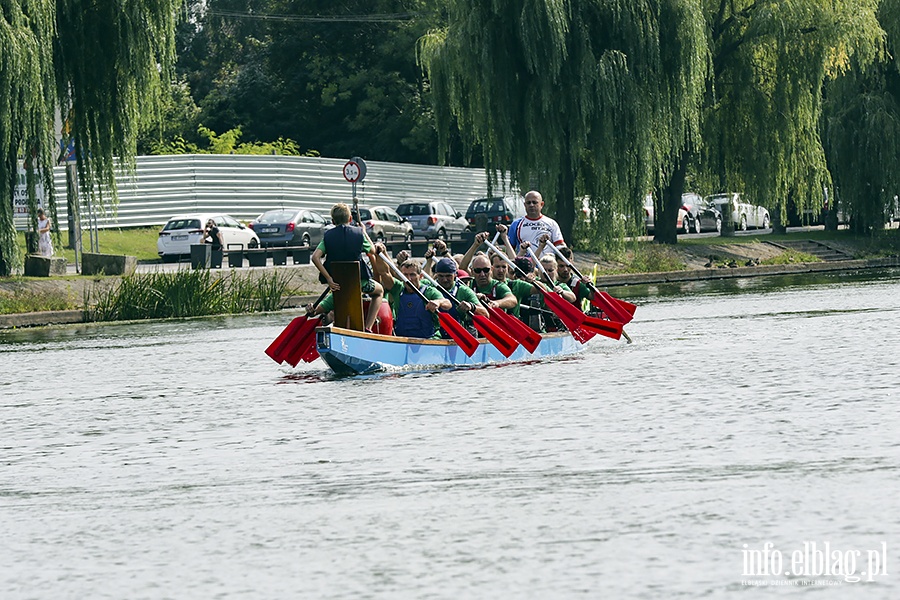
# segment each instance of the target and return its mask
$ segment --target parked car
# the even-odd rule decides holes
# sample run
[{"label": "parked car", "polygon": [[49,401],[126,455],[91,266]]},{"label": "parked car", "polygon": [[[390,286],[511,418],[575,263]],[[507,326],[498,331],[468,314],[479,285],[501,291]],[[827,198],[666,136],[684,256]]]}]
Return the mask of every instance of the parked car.
[{"label": "parked car", "polygon": [[686,217],[683,222],[682,230],[686,233],[700,233],[704,231],[714,231],[721,232],[722,221],[721,212],[711,203],[696,193],[686,193],[682,195],[682,209],[686,211]]},{"label": "parked car", "polygon": [[275,209],[263,213],[247,225],[258,235],[261,245],[265,247],[276,246],[301,246],[308,245],[314,247],[320,243],[327,226],[325,219],[320,215],[312,211],[300,209]]},{"label": "parked car", "polygon": [[492,197],[477,199],[471,202],[466,212],[465,218],[471,230],[477,233],[484,231],[493,231],[496,224],[510,225],[514,220],[525,215],[524,198],[520,197]]},{"label": "parked car", "polygon": [[204,230],[206,223],[211,219],[218,227],[222,235],[226,250],[233,244],[239,244],[245,248],[256,248],[260,246],[260,239],[253,230],[245,226],[232,217],[224,214],[208,213],[210,214],[191,214],[174,216],[167,222],[159,233],[157,244],[158,253],[164,262],[174,262],[182,256],[189,256],[191,244],[203,243]]},{"label": "parked car", "polygon": [[[645,228],[649,234],[655,230],[655,215],[654,200],[652,194],[647,194],[644,199],[643,207],[644,209],[644,220]],[[687,217],[687,212],[683,207],[679,209],[676,220],[676,228],[680,231],[684,230]]]},{"label": "parked car", "polygon": [[377,242],[402,240],[411,241],[413,237],[413,228],[406,218],[402,217],[393,209],[386,206],[379,206],[369,207],[359,206],[358,220],[363,224],[370,239]]},{"label": "parked car", "polygon": [[714,205],[725,216],[725,206],[731,204],[732,220],[735,228],[744,231],[751,227],[756,228],[768,229],[770,222],[770,217],[768,211],[763,207],[757,206],[743,200],[739,193],[718,193],[705,198]]},{"label": "parked car", "polygon": [[401,204],[397,207],[397,212],[401,217],[405,217],[411,225],[415,236],[427,239],[437,239],[448,240],[453,237],[461,237],[463,232],[468,228],[468,223],[461,213],[452,208],[448,203],[441,201],[424,201],[422,202],[409,202]]}]

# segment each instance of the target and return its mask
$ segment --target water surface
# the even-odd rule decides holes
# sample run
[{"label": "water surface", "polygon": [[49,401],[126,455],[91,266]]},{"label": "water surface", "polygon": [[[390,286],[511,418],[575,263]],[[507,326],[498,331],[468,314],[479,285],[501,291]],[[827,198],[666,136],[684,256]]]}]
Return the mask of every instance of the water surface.
[{"label": "water surface", "polygon": [[[894,271],[872,277],[766,278],[619,289],[641,306],[628,330],[635,344],[593,340],[582,355],[563,360],[462,370],[335,378],[320,361],[294,369],[274,364],[262,351],[294,314],[81,326],[0,332],[0,516],[5,535],[0,550],[0,595],[4,598],[477,598],[526,597],[697,598],[743,593],[849,598],[897,598],[900,531],[900,405],[898,401],[900,284]],[[860,551],[856,572],[866,569],[867,552],[887,547],[887,574],[853,584],[839,577],[745,576],[744,554],[769,542],[784,555],[826,542],[842,553]],[[824,578],[841,585],[787,586]],[[744,583],[773,581],[764,593]]]}]

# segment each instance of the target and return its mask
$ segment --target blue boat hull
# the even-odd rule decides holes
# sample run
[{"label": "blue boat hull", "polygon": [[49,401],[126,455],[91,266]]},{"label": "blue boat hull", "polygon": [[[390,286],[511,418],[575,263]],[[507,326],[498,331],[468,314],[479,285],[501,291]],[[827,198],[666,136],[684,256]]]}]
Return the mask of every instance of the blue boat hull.
[{"label": "blue boat hull", "polygon": [[342,375],[355,375],[402,368],[430,368],[474,366],[505,362],[540,359],[577,353],[582,346],[566,332],[542,334],[543,339],[533,354],[519,346],[509,358],[504,357],[496,348],[484,339],[480,339],[479,347],[470,358],[451,340],[429,340],[373,334],[328,326],[316,328],[317,349],[321,357],[335,373]]}]

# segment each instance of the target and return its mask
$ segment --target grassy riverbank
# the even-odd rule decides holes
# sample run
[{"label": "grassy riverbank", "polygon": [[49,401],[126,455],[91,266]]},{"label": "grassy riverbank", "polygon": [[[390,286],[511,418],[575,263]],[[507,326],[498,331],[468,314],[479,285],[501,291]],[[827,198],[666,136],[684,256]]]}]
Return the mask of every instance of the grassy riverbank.
[{"label": "grassy riverbank", "polygon": [[[310,267],[278,268],[273,273],[291,273],[282,280],[275,274],[271,280],[260,282],[263,272],[256,272],[256,281],[242,280],[243,271],[192,272],[186,269],[184,275],[143,273],[128,278],[108,277],[0,278],[0,314],[7,314],[61,310],[80,310],[91,306],[96,319],[140,318],[134,311],[149,318],[242,312],[257,309],[278,309],[281,296],[312,294],[317,286]],[[900,231],[893,229],[862,237],[849,231],[802,231],[779,235],[770,234],[683,238],[674,246],[656,244],[648,239],[632,241],[616,257],[576,251],[575,262],[585,274],[609,275],[671,272],[722,266],[778,265],[816,262],[820,260],[809,254],[782,247],[781,242],[812,240],[826,243],[856,260],[900,255]],[[144,263],[158,262],[155,252],[156,228],[100,231],[100,247],[103,252],[136,256]],[[75,260],[69,249],[62,252],[70,263]],[[208,296],[204,291],[214,287],[218,296]],[[226,283],[212,285],[224,277],[229,278]],[[185,305],[186,314],[175,306]],[[210,282],[199,280],[211,276]]]}]

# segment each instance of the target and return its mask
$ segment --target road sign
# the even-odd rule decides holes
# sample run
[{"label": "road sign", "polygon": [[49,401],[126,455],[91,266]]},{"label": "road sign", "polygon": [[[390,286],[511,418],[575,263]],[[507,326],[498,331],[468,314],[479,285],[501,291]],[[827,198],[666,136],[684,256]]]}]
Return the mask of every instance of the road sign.
[{"label": "road sign", "polygon": [[348,182],[355,183],[361,179],[362,172],[360,168],[359,164],[351,160],[346,163],[343,168],[343,175]]}]

